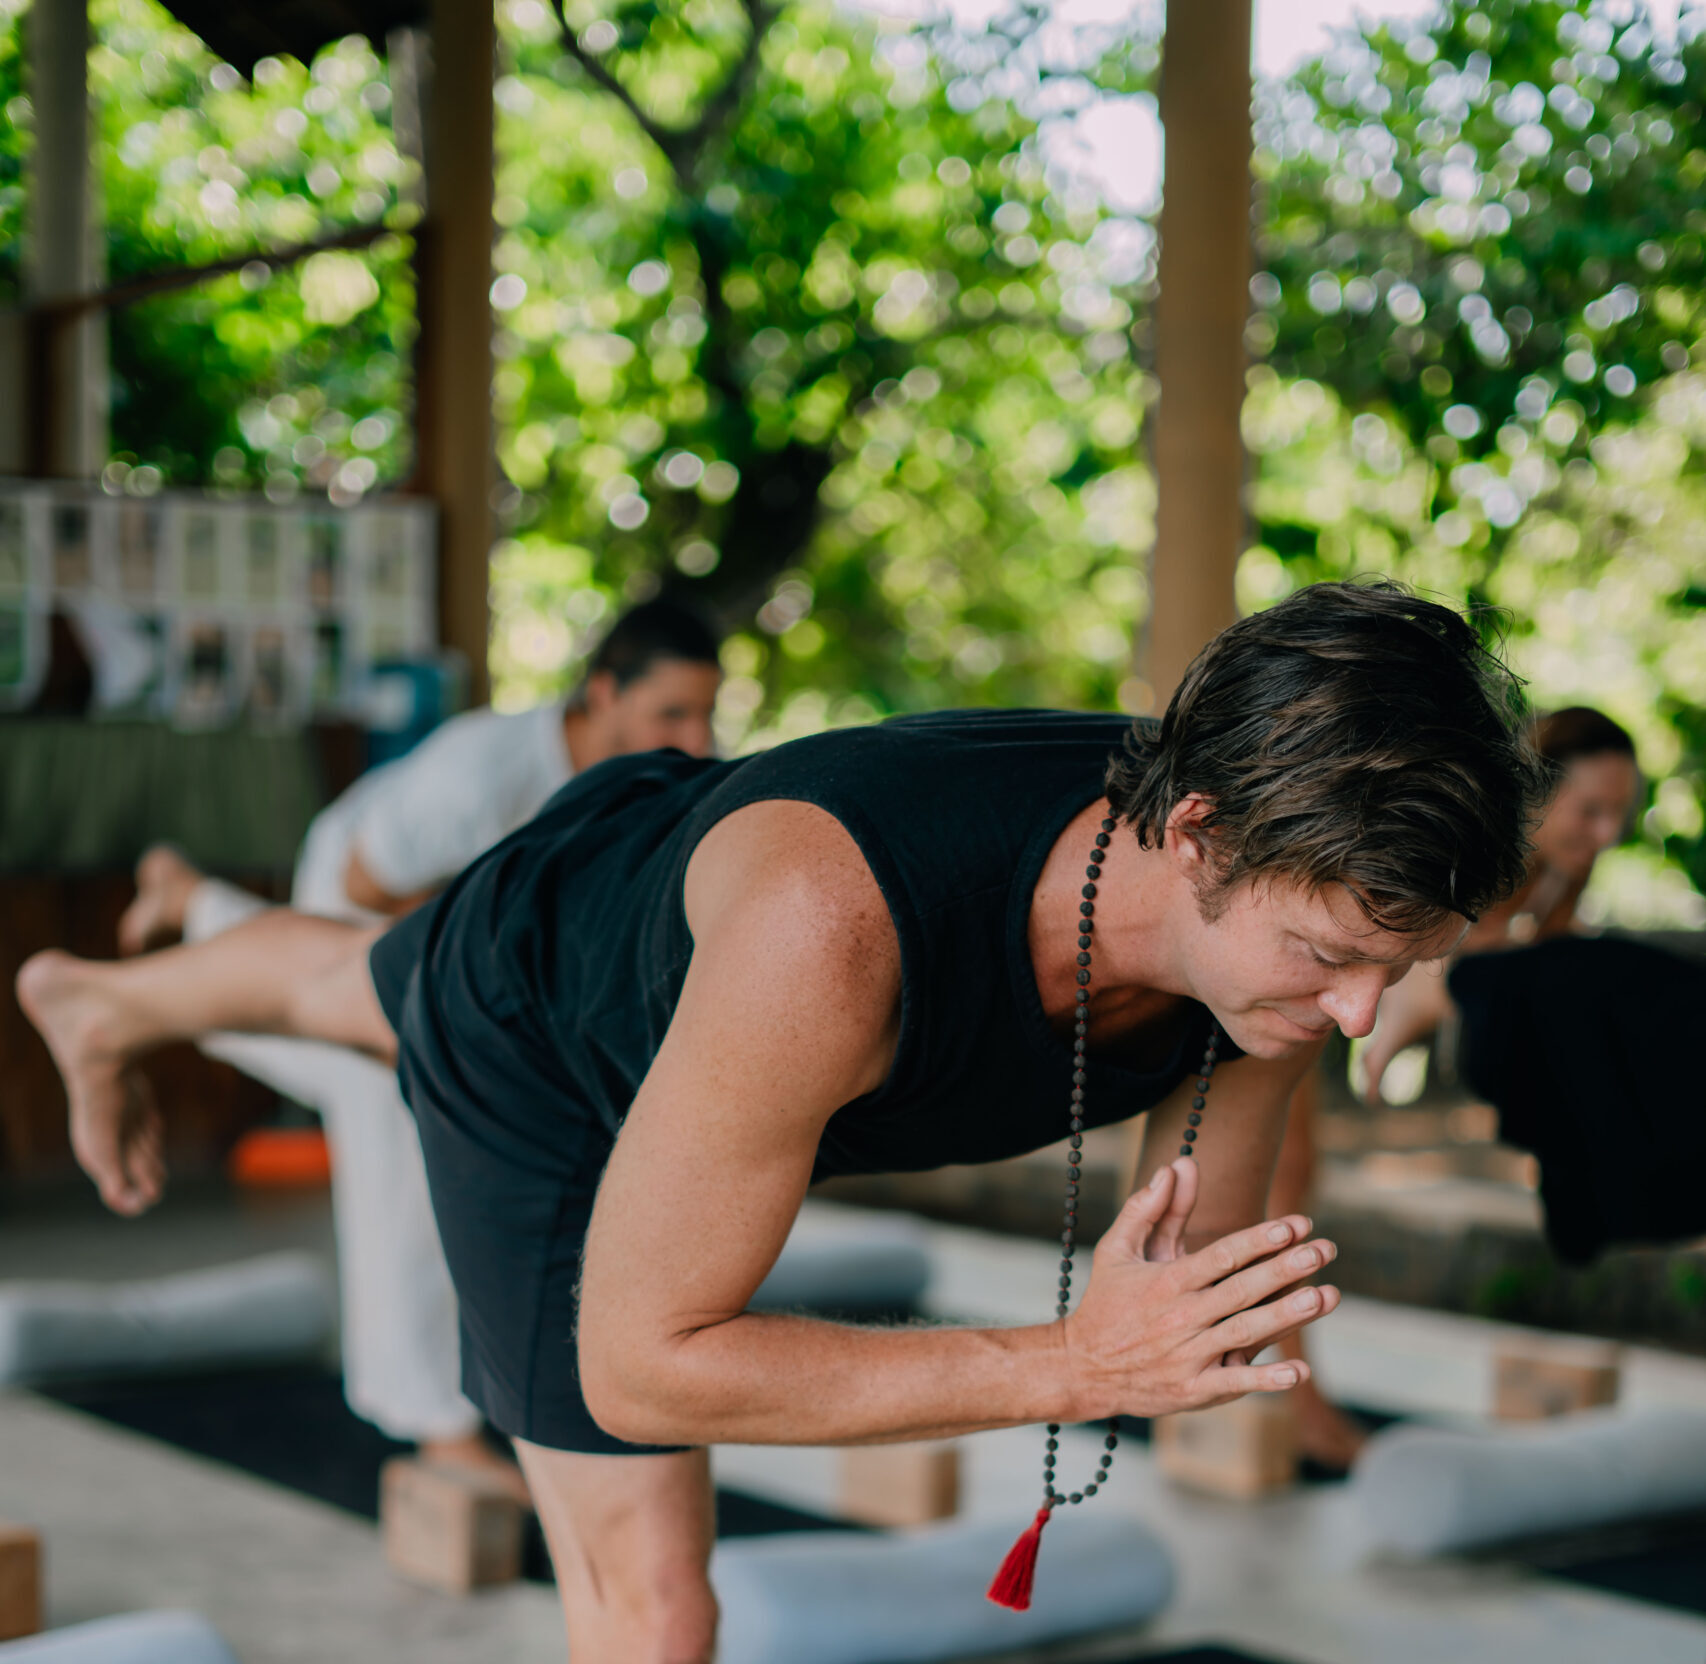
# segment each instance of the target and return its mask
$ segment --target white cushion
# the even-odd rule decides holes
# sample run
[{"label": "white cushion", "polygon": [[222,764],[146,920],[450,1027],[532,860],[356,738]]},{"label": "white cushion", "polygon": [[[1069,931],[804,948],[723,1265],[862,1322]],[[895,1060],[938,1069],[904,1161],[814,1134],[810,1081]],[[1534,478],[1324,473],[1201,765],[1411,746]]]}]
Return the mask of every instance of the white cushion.
[{"label": "white cushion", "polygon": [[1390,1428],[1372,1437],[1355,1465],[1350,1488],[1369,1546],[1414,1555],[1446,1552],[1486,1543],[1706,1507],[1706,1412],[1657,1407],[1629,1413],[1614,1407],[1517,1427],[1479,1432],[1459,1432],[1412,1426]]},{"label": "white cushion", "polygon": [[959,1521],[893,1534],[813,1532],[729,1540],[716,1546],[711,1576],[721,1605],[719,1664],[923,1664],[1128,1627],[1155,1615],[1172,1595],[1173,1564],[1160,1542],[1135,1520],[1093,1506],[1059,1511],[1043,1534],[1032,1607],[1019,1614],[988,1601],[986,1590],[1026,1521]]},{"label": "white cushion", "polygon": [[211,1625],[198,1614],[173,1610],[129,1615],[80,1624],[22,1640],[0,1644],[0,1664],[238,1664],[235,1657]]},{"label": "white cushion", "polygon": [[0,1282],[0,1385],[106,1374],[129,1374],[281,1360],[303,1356],[324,1345],[336,1321],[331,1281],[317,1256],[294,1250],[208,1270],[148,1280],[105,1284],[58,1281]]}]

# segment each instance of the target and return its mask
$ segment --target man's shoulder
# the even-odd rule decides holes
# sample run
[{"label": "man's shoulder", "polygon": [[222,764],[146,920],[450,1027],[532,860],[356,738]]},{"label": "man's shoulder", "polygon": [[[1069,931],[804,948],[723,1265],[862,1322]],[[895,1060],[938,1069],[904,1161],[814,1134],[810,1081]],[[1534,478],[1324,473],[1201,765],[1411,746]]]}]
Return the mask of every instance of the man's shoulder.
[{"label": "man's shoulder", "polygon": [[1044,752],[1078,749],[1097,752],[1116,750],[1133,727],[1133,718],[1116,713],[1080,712],[1054,709],[977,707],[893,715],[875,723],[832,729],[784,743],[758,755],[770,767],[785,768],[796,761],[887,753],[897,758],[945,755],[987,758],[999,764],[1016,760],[1024,747]]}]

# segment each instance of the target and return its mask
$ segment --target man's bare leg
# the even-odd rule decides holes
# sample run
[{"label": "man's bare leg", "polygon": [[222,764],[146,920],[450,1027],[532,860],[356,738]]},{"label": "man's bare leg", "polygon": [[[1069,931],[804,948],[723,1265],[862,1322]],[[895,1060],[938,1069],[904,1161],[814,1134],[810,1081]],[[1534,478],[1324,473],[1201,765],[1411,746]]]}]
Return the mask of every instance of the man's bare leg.
[{"label": "man's bare leg", "polygon": [[136,867],[137,894],[120,918],[117,932],[119,953],[129,958],[181,939],[190,895],[205,875],[170,845],[155,845],[144,853]]},{"label": "man's bare leg", "polygon": [[393,1062],[396,1041],[371,984],[366,954],[381,928],[357,926],[275,908],[213,939],[121,963],[90,962],[52,949],[26,961],[16,980],[19,1003],[45,1039],[67,1088],[73,1149],[110,1208],[125,1214],[139,1213],[158,1200],[164,1181],[158,1117],[130,1066],[158,1046],[223,1030],[284,1035],[345,1045]]},{"label": "man's bare leg", "polygon": [[549,1544],[563,1606],[572,1664],[712,1664],[718,1611],[707,1574],[715,1534],[713,1497],[707,1452],[700,1450],[657,1456],[595,1456],[555,1451],[517,1441],[516,1448]]},{"label": "man's bare leg", "polygon": [[[1272,1216],[1305,1212],[1314,1187],[1317,1159],[1315,1128],[1320,1096],[1318,1069],[1312,1069],[1295,1088],[1268,1201]],[[1300,1447],[1303,1454],[1332,1469],[1348,1468],[1367,1441],[1368,1434],[1356,1421],[1322,1394],[1312,1371],[1288,1396],[1294,1410]],[[1288,1359],[1307,1360],[1307,1349],[1301,1330],[1279,1342],[1280,1353]]]}]

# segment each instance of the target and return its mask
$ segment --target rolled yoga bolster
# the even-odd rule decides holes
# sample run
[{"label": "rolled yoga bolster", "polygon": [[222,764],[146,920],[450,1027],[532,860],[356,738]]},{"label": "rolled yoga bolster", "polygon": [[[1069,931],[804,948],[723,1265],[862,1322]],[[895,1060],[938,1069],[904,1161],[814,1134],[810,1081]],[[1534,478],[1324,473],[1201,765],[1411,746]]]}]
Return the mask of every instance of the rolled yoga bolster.
[{"label": "rolled yoga bolster", "polygon": [[719,1656],[750,1664],[923,1664],[1139,1625],[1160,1610],[1171,1596],[1175,1577],[1171,1561],[1160,1541],[1135,1520],[1107,1511],[1063,1513],[1051,1529],[1049,1576],[1037,1585],[1029,1611],[1021,1615],[992,1604],[982,1593],[988,1565],[1005,1551],[1012,1532],[1009,1520],[963,1521],[888,1534],[809,1532],[720,1542],[712,1559],[712,1580],[720,1603]]},{"label": "rolled yoga bolster", "polygon": [[1676,1408],[1651,1408],[1633,1412],[1605,1409],[1509,1429],[1463,1432],[1410,1426],[1388,1429],[1372,1437],[1353,1470],[1351,1491],[1369,1547],[1411,1555],[1444,1553],[1494,1542],[1706,1508],[1706,1412]]},{"label": "rolled yoga bolster", "polygon": [[[331,1279],[317,1255],[288,1251],[189,1273],[114,1283],[44,1280],[0,1282],[0,1386],[102,1375],[125,1375],[294,1360],[318,1351],[331,1337],[337,1314]],[[803,1219],[752,1304],[758,1310],[805,1308],[854,1313],[907,1311],[925,1291],[931,1272],[925,1231],[909,1221]]]},{"label": "rolled yoga bolster", "polygon": [[292,1250],[208,1270],[145,1280],[103,1284],[62,1281],[0,1282],[0,1385],[110,1374],[130,1374],[297,1359],[325,1345],[335,1325],[335,1306],[330,1277],[317,1255]]},{"label": "rolled yoga bolster", "polygon": [[237,1660],[211,1625],[196,1613],[177,1611],[154,1611],[81,1623],[26,1640],[0,1645],[0,1664],[237,1664]]}]

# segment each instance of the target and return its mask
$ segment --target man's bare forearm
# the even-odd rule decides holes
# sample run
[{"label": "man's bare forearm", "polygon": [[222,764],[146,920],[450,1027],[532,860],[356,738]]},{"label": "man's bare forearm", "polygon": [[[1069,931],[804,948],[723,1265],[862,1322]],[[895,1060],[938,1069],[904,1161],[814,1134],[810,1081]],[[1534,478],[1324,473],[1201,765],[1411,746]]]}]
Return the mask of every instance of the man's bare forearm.
[{"label": "man's bare forearm", "polygon": [[647,1443],[825,1445],[871,1443],[953,1436],[992,1428],[1081,1418],[1064,1324],[1005,1329],[929,1327],[861,1328],[800,1317],[750,1313],[678,1336],[661,1349],[647,1380],[587,1382],[593,1415],[620,1437]]}]

